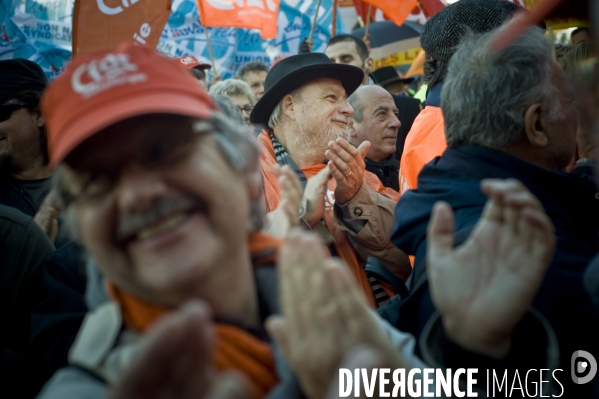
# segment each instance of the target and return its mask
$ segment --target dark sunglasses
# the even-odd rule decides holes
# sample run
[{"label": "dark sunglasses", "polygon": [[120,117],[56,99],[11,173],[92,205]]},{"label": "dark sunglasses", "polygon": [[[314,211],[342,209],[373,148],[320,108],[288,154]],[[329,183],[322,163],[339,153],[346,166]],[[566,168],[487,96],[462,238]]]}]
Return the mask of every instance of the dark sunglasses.
[{"label": "dark sunglasses", "polygon": [[13,111],[19,108],[21,108],[27,106],[27,104],[22,102],[11,102],[13,103],[8,103],[1,105],[0,106],[0,122],[2,122],[8,120],[11,116]]}]

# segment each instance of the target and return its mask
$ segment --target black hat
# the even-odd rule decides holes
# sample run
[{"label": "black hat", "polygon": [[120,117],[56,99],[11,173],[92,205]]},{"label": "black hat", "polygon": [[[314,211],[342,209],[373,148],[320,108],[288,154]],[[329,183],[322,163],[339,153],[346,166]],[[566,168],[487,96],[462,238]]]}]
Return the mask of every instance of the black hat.
[{"label": "black hat", "polygon": [[397,71],[394,67],[390,66],[386,66],[376,70],[370,74],[373,79],[377,85],[382,86],[395,82],[401,82],[407,84],[411,83],[414,79],[413,77],[407,78],[401,78]]},{"label": "black hat", "polygon": [[8,100],[25,91],[35,91],[42,92],[45,88],[47,84],[47,78],[41,67],[34,62],[24,59],[13,59],[0,61],[0,104],[4,104]]},{"label": "black hat", "polygon": [[272,67],[265,78],[265,93],[255,105],[250,117],[250,121],[255,124],[267,124],[273,110],[284,96],[307,82],[320,78],[326,77],[339,80],[345,89],[347,96],[351,95],[359,86],[364,78],[364,71],[354,66],[334,63],[323,53],[307,53],[291,56],[282,60]]},{"label": "black hat", "polygon": [[448,62],[455,51],[463,36],[469,31],[476,33],[483,33],[488,32],[499,26],[511,16],[516,11],[524,9],[512,2],[497,0],[461,0],[442,9],[427,21],[421,35],[421,45],[426,54],[436,60]]}]

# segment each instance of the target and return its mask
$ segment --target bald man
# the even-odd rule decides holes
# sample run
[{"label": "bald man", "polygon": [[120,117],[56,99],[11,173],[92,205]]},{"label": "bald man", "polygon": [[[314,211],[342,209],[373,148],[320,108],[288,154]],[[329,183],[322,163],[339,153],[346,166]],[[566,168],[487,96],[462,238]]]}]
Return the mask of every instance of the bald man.
[{"label": "bald man", "polygon": [[364,141],[372,142],[365,160],[367,170],[377,175],[384,186],[392,188],[397,191],[399,190],[398,178],[399,162],[395,157],[398,130],[402,124],[398,118],[398,111],[393,96],[380,86],[368,85],[362,85],[347,99],[354,110],[353,121],[353,127],[350,131],[349,143],[357,147]]}]

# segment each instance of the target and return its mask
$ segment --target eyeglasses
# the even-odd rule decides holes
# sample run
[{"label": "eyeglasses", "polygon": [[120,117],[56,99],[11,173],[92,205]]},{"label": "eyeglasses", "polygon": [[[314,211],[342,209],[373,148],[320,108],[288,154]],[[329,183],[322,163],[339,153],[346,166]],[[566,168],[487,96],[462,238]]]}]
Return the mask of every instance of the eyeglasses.
[{"label": "eyeglasses", "polygon": [[176,165],[189,157],[197,148],[197,140],[208,135],[201,126],[200,130],[180,131],[166,138],[164,136],[146,137],[143,143],[129,153],[121,157],[127,161],[103,165],[102,171],[77,171],[70,174],[69,182],[63,181],[60,188],[61,194],[67,202],[93,202],[101,199],[111,192],[120,180],[123,164],[133,162],[147,170],[160,170]]},{"label": "eyeglasses", "polygon": [[11,116],[13,111],[19,108],[21,108],[27,106],[27,104],[22,102],[11,102],[13,103],[8,103],[1,105],[0,106],[0,122],[2,122],[8,120]]},{"label": "eyeglasses", "polygon": [[248,115],[251,113],[254,107],[250,105],[247,105],[243,107],[237,106],[240,111],[243,112],[245,111]]}]

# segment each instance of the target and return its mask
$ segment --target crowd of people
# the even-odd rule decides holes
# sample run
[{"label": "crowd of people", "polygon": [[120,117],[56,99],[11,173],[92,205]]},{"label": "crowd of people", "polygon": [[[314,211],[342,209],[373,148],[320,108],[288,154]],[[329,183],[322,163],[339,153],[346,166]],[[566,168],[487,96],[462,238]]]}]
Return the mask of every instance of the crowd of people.
[{"label": "crowd of people", "polygon": [[[555,50],[542,25],[528,27],[512,42],[499,46],[498,41],[527,10],[502,0],[460,0],[429,18],[420,39],[426,55],[423,80],[428,90],[423,104],[407,89],[412,81],[390,66],[374,70],[367,43],[351,34],[332,37],[324,53],[306,52],[277,60],[270,68],[259,61],[243,65],[232,79],[206,82],[206,70],[212,67],[190,56],[172,61],[148,47],[127,44],[74,57],[64,72],[49,83],[39,65],[25,59],[0,60],[0,307],[5,320],[0,331],[2,397],[55,399],[72,398],[303,398],[340,398],[339,370],[386,368],[418,374],[418,387],[405,386],[404,397],[421,397],[424,389],[451,397],[436,381],[423,377],[422,369],[475,369],[508,376],[501,397],[599,398],[599,384],[576,382],[573,355],[581,350],[599,356],[599,192],[594,174],[599,161],[599,67],[591,29],[582,27],[572,32],[572,44]],[[497,386],[480,377],[474,388],[479,397],[496,397]],[[455,384],[464,387],[470,382],[456,373]],[[541,377],[527,378],[531,369]]]}]

